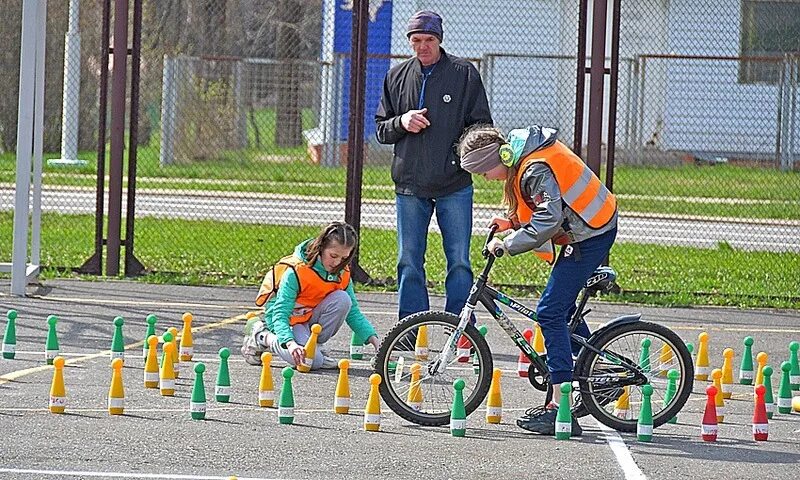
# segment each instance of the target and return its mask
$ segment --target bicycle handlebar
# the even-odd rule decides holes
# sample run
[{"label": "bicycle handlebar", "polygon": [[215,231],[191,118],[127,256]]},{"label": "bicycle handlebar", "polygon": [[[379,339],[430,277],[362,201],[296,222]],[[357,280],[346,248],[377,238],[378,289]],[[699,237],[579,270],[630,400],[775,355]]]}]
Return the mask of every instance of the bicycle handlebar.
[{"label": "bicycle handlebar", "polygon": [[491,253],[495,258],[499,258],[503,256],[504,252],[501,248],[496,248],[493,252],[489,252],[487,246],[492,239],[493,239],[494,235],[499,227],[498,225],[493,223],[490,227],[489,232],[485,241],[483,251],[482,249],[482,254],[484,258],[488,258]]}]

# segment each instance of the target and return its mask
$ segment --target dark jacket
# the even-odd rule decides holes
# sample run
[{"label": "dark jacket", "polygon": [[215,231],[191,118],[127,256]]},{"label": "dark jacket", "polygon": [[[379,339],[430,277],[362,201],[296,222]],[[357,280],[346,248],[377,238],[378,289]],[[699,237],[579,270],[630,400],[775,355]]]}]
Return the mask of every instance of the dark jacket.
[{"label": "dark jacket", "polygon": [[442,54],[426,82],[423,107],[428,109],[426,116],[431,125],[416,134],[407,132],[401,124],[401,116],[409,110],[417,109],[422,82],[421,64],[415,57],[394,67],[386,74],[381,100],[375,116],[377,127],[376,134],[378,142],[385,144],[394,144],[394,156],[392,166],[392,177],[398,194],[409,194],[426,198],[433,198],[447,195],[471,185],[472,181],[469,173],[462,169],[456,151],[457,143],[465,128],[477,123],[492,123],[486,94],[477,69],[468,61],[448,54],[441,48]]}]

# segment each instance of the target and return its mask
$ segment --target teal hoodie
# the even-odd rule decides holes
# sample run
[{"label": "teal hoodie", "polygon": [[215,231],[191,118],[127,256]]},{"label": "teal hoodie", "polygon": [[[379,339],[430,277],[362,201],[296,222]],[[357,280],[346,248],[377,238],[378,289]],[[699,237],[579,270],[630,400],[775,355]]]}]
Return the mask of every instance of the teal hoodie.
[{"label": "teal hoodie", "polygon": [[[294,339],[291,326],[289,322],[291,314],[294,308],[299,290],[299,281],[294,269],[288,268],[282,277],[276,295],[271,298],[265,306],[264,321],[267,329],[277,335],[280,344],[285,347],[286,343]],[[376,334],[376,330],[360,310],[353,288],[352,278],[345,289],[351,300],[352,304],[345,321],[358,338],[367,339]],[[340,279],[340,274],[331,274],[327,272],[318,257],[312,268],[322,277],[330,281]],[[313,240],[309,239],[296,246],[294,255],[306,261],[306,245]]]}]

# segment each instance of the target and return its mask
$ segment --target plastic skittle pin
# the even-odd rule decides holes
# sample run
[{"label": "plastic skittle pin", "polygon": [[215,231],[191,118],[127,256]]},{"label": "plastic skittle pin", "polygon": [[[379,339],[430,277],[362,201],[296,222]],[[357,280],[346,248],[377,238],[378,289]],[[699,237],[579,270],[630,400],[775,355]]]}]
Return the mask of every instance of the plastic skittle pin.
[{"label": "plastic skittle pin", "polygon": [[494,424],[500,424],[502,417],[502,406],[501,381],[502,371],[498,368],[494,368],[493,371],[492,378],[487,399],[486,416],[487,423]]},{"label": "plastic skittle pin", "polygon": [[773,373],[773,370],[771,366],[768,365],[763,368],[763,380],[761,384],[765,387],[765,398],[764,396],[766,410],[768,419],[772,419],[775,411],[775,405],[771,377]]},{"label": "plastic skittle pin", "polygon": [[355,360],[359,360],[363,359],[363,355],[364,343],[361,339],[360,340],[354,331],[351,336],[350,351],[350,359]]},{"label": "plastic skittle pin", "polygon": [[650,363],[650,347],[652,342],[649,338],[645,338],[640,343],[641,347],[639,361],[639,366],[643,372],[650,372],[651,368]]},{"label": "plastic skittle pin", "polygon": [[789,344],[790,356],[789,360],[791,369],[790,372],[790,382],[791,390],[796,391],[800,390],[800,361],[798,358],[798,350],[800,350],[800,342],[793,341]]},{"label": "plastic skittle pin", "polygon": [[791,413],[792,407],[792,398],[790,378],[791,364],[785,361],[781,365],[781,369],[782,373],[779,387],[778,402],[778,413],[787,414]]},{"label": "plastic skittle pin", "polygon": [[170,360],[175,348],[175,345],[169,341],[165,341],[162,347],[162,360],[162,367],[160,371],[160,392],[162,396],[174,396],[175,388],[175,376],[173,364]]},{"label": "plastic skittle pin", "polygon": [[723,362],[721,383],[723,399],[730,399],[732,396],[733,374],[733,370],[732,366],[733,362],[734,352],[732,348],[726,348],[723,352]]},{"label": "plastic skittle pin", "polygon": [[15,359],[16,335],[16,331],[15,324],[17,316],[17,311],[12,309],[7,311],[7,321],[2,344],[2,357],[5,359]]},{"label": "plastic skittle pin", "polygon": [[158,337],[154,335],[150,335],[147,339],[148,349],[148,354],[145,362],[144,371],[144,384],[145,388],[159,388],[159,369],[157,357]]},{"label": "plastic skittle pin", "polygon": [[49,398],[49,411],[52,413],[64,413],[66,404],[66,393],[63,372],[65,361],[63,357],[58,356],[53,359],[53,365],[54,367]]},{"label": "plastic skittle pin", "polygon": [[410,378],[410,386],[407,397],[407,403],[413,410],[418,411],[421,409],[423,398],[421,387],[420,377],[421,365],[418,363],[414,363],[410,368],[411,377]]},{"label": "plastic skittle pin", "polygon": [[304,348],[305,354],[303,361],[296,366],[297,370],[304,373],[310,372],[313,365],[314,358],[316,354],[316,348],[319,334],[322,330],[322,326],[318,324],[311,325],[311,334]]},{"label": "plastic skittle pin", "polygon": [[754,440],[759,441],[767,441],[769,430],[768,419],[766,410],[764,397],[766,390],[765,385],[758,385],[755,389],[756,400],[754,406],[753,423],[752,427],[753,431]]},{"label": "plastic skittle pin", "polygon": [[669,344],[665,343],[662,346],[659,357],[659,375],[663,377],[667,377],[668,365],[673,361],[674,355],[673,351]]},{"label": "plastic skittle pin", "polygon": [[364,414],[364,429],[367,431],[379,431],[381,420],[380,399],[378,387],[382,380],[381,376],[375,373],[369,377],[370,385],[370,391]]},{"label": "plastic skittle pin", "polygon": [[348,370],[350,363],[348,359],[342,359],[338,361],[339,373],[335,390],[334,408],[334,412],[338,414],[345,414],[349,413],[350,399],[350,394]]},{"label": "plastic skittle pin", "polygon": [[768,359],[768,354],[765,352],[759,352],[756,357],[757,363],[758,365],[755,378],[755,385],[763,384],[763,368],[767,365]]},{"label": "plastic skittle pin", "polygon": [[201,361],[194,366],[195,376],[189,410],[192,419],[197,420],[205,419],[206,413],[206,398],[203,375],[205,371],[205,366]]},{"label": "plastic skittle pin", "polygon": [[[473,373],[478,374],[480,373],[480,361],[478,351],[477,349],[473,349],[472,357]],[[478,330],[482,338],[484,338],[488,332],[488,327],[485,325],[481,325]]]},{"label": "plastic skittle pin", "polygon": [[623,393],[617,400],[612,414],[618,418],[625,419],[629,419],[630,415],[630,387],[626,385],[623,389]]},{"label": "plastic skittle pin", "polygon": [[273,354],[270,352],[265,352],[261,354],[262,367],[259,385],[259,406],[264,407],[273,407],[275,396],[274,387],[271,369],[271,362],[273,358]]},{"label": "plastic skittle pin", "polygon": [[545,345],[543,334],[539,323],[535,321],[534,326],[534,334],[532,344],[534,350],[539,356],[546,354],[546,350]]},{"label": "plastic skittle pin", "polygon": [[649,384],[647,384],[642,387],[642,395],[643,397],[637,424],[637,440],[644,442],[648,442],[652,441],[653,429],[652,408],[651,397],[653,393],[653,387]]},{"label": "plastic skittle pin", "polygon": [[754,379],[753,369],[752,346],[754,342],[754,338],[747,336],[743,342],[744,346],[741,364],[739,372],[739,383],[745,385],[749,385],[753,384],[753,377]]},{"label": "plastic skittle pin", "polygon": [[701,436],[704,441],[711,442],[715,442],[717,439],[718,428],[715,405],[715,400],[717,392],[717,388],[710,384],[706,389],[706,394],[707,396],[704,413],[701,426]]},{"label": "plastic skittle pin", "polygon": [[122,328],[124,324],[124,320],[122,316],[118,316],[113,319],[114,331],[111,347],[111,361],[118,358],[124,361],[124,340]]},{"label": "plastic skittle pin", "polygon": [[[518,358],[518,376],[524,378],[528,378],[528,374],[530,365],[530,361],[524,353],[523,351],[520,351]],[[532,329],[528,328],[523,330],[522,335],[526,342],[530,343],[534,333]]]},{"label": "plastic skittle pin", "polygon": [[695,379],[703,381],[707,381],[709,379],[710,367],[708,348],[708,344],[709,336],[707,332],[701,332],[698,337],[699,342],[696,365]]},{"label": "plastic skittle pin", "polygon": [[[664,409],[666,410],[669,404],[677,393],[677,381],[680,375],[679,371],[676,369],[670,369],[667,374],[668,384],[665,392],[664,401]],[[678,420],[677,414],[669,419],[668,423],[676,424]]]},{"label": "plastic skittle pin", "polygon": [[59,353],[59,344],[56,329],[56,325],[59,319],[54,315],[47,316],[48,330],[45,351],[45,357],[47,365],[52,365],[55,358]]},{"label": "plastic skittle pin", "polygon": [[179,378],[180,372],[180,365],[179,346],[177,338],[178,336],[178,329],[173,326],[168,329],[172,337],[171,343],[175,346],[174,353],[172,354],[173,366],[175,374],[175,379]]},{"label": "plastic skittle pin", "polygon": [[120,415],[124,413],[125,399],[124,389],[122,376],[123,360],[120,358],[116,358],[111,361],[112,376],[108,399],[108,406],[109,414],[114,415]]},{"label": "plastic skittle pin", "polygon": [[278,412],[279,424],[292,424],[294,416],[294,401],[292,383],[292,378],[294,374],[294,370],[289,366],[283,368],[282,372],[283,382],[279,401]]},{"label": "plastic skittle pin", "polygon": [[711,375],[713,382],[713,384],[716,388],[717,392],[715,396],[715,406],[717,422],[720,423],[724,422],[725,410],[722,388],[721,383],[722,373],[722,369],[714,369]]},{"label": "plastic skittle pin", "polygon": [[452,436],[460,437],[464,437],[466,433],[466,415],[463,394],[463,390],[465,387],[465,381],[459,378],[455,380],[453,384],[454,392],[454,396],[450,418],[450,428]]},{"label": "plastic skittle pin", "polygon": [[181,362],[191,362],[193,355],[193,348],[192,327],[193,315],[189,312],[187,312],[182,315],[183,327],[180,343],[179,356]]},{"label": "plastic skittle pin", "polygon": [[560,387],[561,394],[555,424],[555,438],[559,440],[565,440],[571,438],[572,428],[571,430],[572,419],[570,405],[570,401],[572,389],[572,385],[568,382],[563,382]]},{"label": "plastic skittle pin", "polygon": [[415,344],[415,360],[425,361],[428,359],[429,351],[428,341],[427,326],[423,325],[418,328],[417,336]]},{"label": "plastic skittle pin", "polygon": [[147,360],[148,352],[150,346],[148,340],[150,336],[156,335],[156,331],[155,326],[157,322],[157,316],[153,314],[149,314],[146,318],[147,328],[145,336],[145,340],[143,348],[143,359]]},{"label": "plastic skittle pin", "polygon": [[228,359],[230,355],[230,350],[224,347],[219,350],[220,366],[218,372],[215,390],[215,398],[217,402],[228,403],[230,399],[230,393],[231,387],[228,363]]}]

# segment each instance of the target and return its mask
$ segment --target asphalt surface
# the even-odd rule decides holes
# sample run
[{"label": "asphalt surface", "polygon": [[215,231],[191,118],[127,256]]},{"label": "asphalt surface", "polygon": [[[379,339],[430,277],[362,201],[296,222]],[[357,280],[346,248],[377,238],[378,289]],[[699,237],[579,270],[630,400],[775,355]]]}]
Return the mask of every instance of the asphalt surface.
[{"label": "asphalt surface", "polygon": [[[482,408],[469,417],[466,438],[452,437],[446,428],[420,427],[403,420],[383,406],[380,432],[364,432],[362,414],[368,392],[369,362],[354,362],[351,371],[352,412],[347,416],[331,413],[337,372],[298,374],[294,377],[295,425],[278,425],[276,410],[257,407],[259,368],[246,365],[237,354],[246,312],[255,311],[252,302],[256,289],[168,286],[119,281],[96,282],[61,280],[30,287],[28,298],[8,296],[9,280],[0,278],[0,311],[18,310],[16,360],[0,360],[0,478],[228,478],[231,474],[243,478],[632,478],[793,478],[800,462],[800,414],[777,415],[770,422],[769,442],[752,441],[752,387],[737,385],[716,444],[702,442],[699,435],[706,382],[695,382],[695,391],[676,424],[657,428],[652,443],[637,442],[635,435],[606,432],[591,418],[583,418],[584,437],[561,441],[529,434],[514,425],[514,419],[527,407],[542,402],[542,395],[516,374],[516,354],[498,326],[491,322],[487,337],[497,366],[503,369],[504,418],[501,425],[486,425]],[[788,357],[788,341],[800,339],[800,312],[717,308],[687,309],[647,308],[598,302],[589,317],[594,327],[624,313],[642,312],[645,318],[673,328],[684,340],[695,342],[700,331],[709,331],[712,364],[721,362],[723,348],[735,348],[737,367],[744,335],[755,337],[754,352],[766,350],[775,366]],[[206,363],[207,420],[194,422],[187,413],[192,381],[184,368],[173,399],[142,387],[141,341],[144,337],[146,314],[157,314],[159,333],[169,326],[180,327],[180,316],[188,310],[194,314],[194,360]],[[69,362],[65,370],[67,405],[65,415],[50,414],[47,408],[52,369],[44,365],[45,319],[50,313],[60,316],[58,330],[61,352]],[[109,416],[106,406],[111,374],[108,351],[113,333],[112,319],[119,314],[125,318],[125,416]],[[359,293],[360,305],[382,334],[396,321],[396,298],[394,294]],[[216,353],[223,345],[231,348],[232,403],[220,404],[212,398],[219,362]],[[349,332],[346,328],[333,339],[333,354],[343,358],[348,352]],[[274,361],[273,374],[277,379],[282,363]],[[522,317],[513,317],[520,327],[526,326]],[[490,320],[486,314],[479,315],[480,323]]]},{"label": "asphalt surface", "polygon": [[[275,194],[261,194],[237,192],[137,189],[136,215],[163,218],[178,218],[191,220],[210,219],[221,221],[249,223],[269,223],[277,225],[297,224],[299,219],[309,219],[308,224],[315,225],[341,219],[344,215],[344,200],[313,197],[301,198]],[[620,215],[618,242],[654,243],[709,248],[725,242],[737,249],[761,251],[800,252],[800,222],[788,220],[735,219],[634,213],[622,211]],[[96,195],[92,188],[44,186],[42,197],[42,211],[75,214],[91,214],[95,213]],[[384,229],[396,229],[395,202],[387,201],[364,200],[361,211],[361,226]],[[474,209],[473,231],[484,232],[492,217],[502,212],[499,206],[476,205]],[[14,203],[14,188],[0,186],[0,210],[12,210]],[[435,216],[429,228],[431,232],[439,232]]]}]

